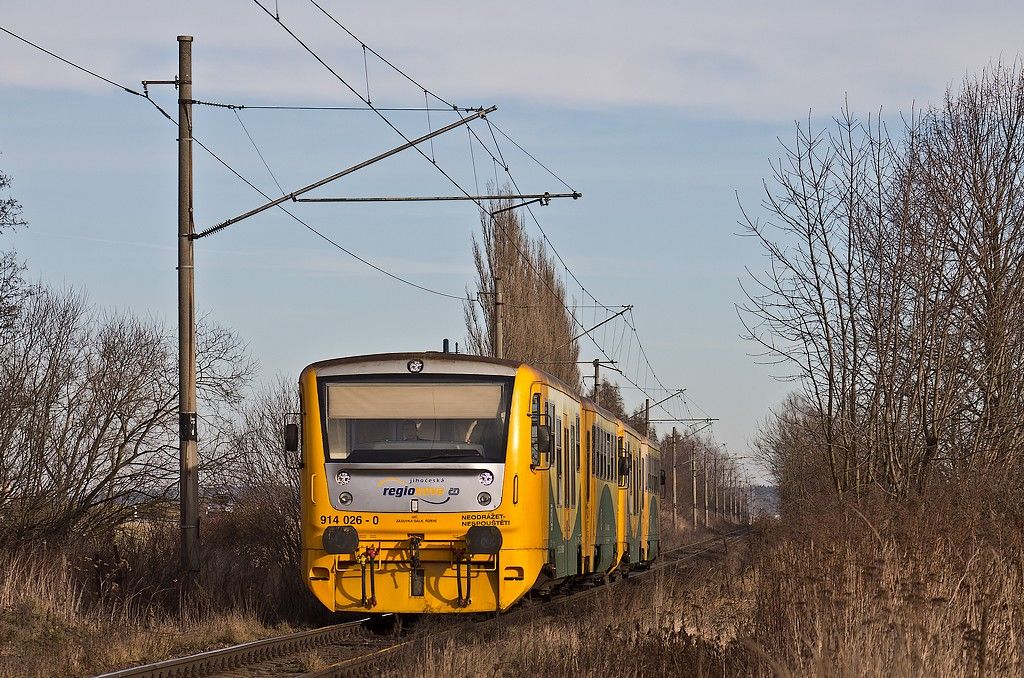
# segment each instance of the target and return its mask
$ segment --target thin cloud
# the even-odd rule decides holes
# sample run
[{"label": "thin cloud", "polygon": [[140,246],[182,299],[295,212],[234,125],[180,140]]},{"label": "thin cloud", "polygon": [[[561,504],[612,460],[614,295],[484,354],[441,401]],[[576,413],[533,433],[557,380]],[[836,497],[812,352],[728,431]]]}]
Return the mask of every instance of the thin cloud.
[{"label": "thin cloud", "polygon": [[[832,2],[740,3],[648,2],[642,5],[602,2],[457,3],[452,2],[326,4],[363,39],[440,94],[465,104],[520,101],[589,110],[605,107],[658,106],[694,115],[755,119],[790,119],[811,108],[833,111],[847,91],[858,104],[902,108],[915,100],[934,101],[949,83],[996,57],[1017,55],[1017,30],[1024,13],[1017,5],[959,6],[953,3]],[[195,33],[197,89],[205,93],[265,100],[356,101],[253,3],[180,2],[173,5],[115,1],[99,5],[51,0],[6,0],[3,24],[132,86],[143,78],[167,78],[176,70],[174,34]],[[365,86],[361,48],[302,0],[279,1],[281,16],[362,90]],[[101,86],[4,36],[0,41],[0,85],[54,89],[91,89]],[[370,57],[370,95],[378,102],[421,103],[423,93]]]}]

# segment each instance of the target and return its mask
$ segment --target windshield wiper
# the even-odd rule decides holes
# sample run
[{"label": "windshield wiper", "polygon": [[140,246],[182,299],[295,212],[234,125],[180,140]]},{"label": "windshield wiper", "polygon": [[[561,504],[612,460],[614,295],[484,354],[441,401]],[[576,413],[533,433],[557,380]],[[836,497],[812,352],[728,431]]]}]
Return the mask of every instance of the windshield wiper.
[{"label": "windshield wiper", "polygon": [[460,450],[437,453],[413,458],[413,461],[425,461],[439,459],[467,457],[475,456],[476,457],[484,457],[483,453],[478,450],[472,449],[470,450]]}]

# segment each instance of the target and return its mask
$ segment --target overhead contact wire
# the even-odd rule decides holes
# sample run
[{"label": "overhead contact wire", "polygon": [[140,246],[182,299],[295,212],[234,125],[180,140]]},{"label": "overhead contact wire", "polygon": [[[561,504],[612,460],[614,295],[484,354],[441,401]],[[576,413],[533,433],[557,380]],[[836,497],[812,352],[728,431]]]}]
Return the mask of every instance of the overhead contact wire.
[{"label": "overhead contact wire", "polygon": [[14,38],[70,66],[91,76],[121,89],[130,94],[142,97],[146,96],[144,94],[121,84],[115,81],[67,59],[17,34],[0,25],[0,30]]},{"label": "overhead contact wire", "polygon": [[242,129],[262,163],[267,170],[275,184],[278,188],[282,195],[287,193],[268,164],[256,143],[243,122],[240,115],[237,110],[233,110],[234,113]]},{"label": "overhead contact wire", "polygon": [[[287,215],[324,240],[349,256],[390,278],[419,290],[442,297],[463,301],[462,297],[435,290],[413,282],[384,269],[334,241],[298,217],[282,206],[277,206]],[[138,96],[148,102],[165,118],[173,124],[177,124],[174,118],[154,100],[147,95],[127,87],[113,80],[75,63],[1,26],[0,30],[26,44],[80,71],[133,95]],[[237,171],[198,138],[193,135],[192,139],[201,148],[241,181],[268,200],[272,199],[252,182]]]}]

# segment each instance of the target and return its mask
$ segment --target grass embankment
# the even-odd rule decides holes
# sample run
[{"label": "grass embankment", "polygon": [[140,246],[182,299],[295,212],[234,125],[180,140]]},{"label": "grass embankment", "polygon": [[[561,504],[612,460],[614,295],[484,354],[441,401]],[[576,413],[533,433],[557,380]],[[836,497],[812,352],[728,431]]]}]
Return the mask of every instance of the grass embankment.
[{"label": "grass embankment", "polygon": [[734,595],[731,589],[739,583],[731,573],[741,571],[748,556],[744,545],[730,545],[727,557],[729,568],[710,560],[699,560],[682,567],[604,589],[598,595],[533,612],[502,621],[483,635],[450,636],[438,641],[429,641],[409,653],[408,663],[399,673],[420,676],[661,676],[666,675],[715,676],[747,666],[748,656],[735,639],[742,629],[736,623],[751,616],[746,597]]},{"label": "grass embankment", "polygon": [[259,513],[238,509],[235,513],[208,517],[204,525],[204,571],[193,595],[184,602],[179,599],[177,533],[173,526],[132,526],[92,545],[78,544],[71,550],[39,547],[0,553],[0,676],[67,676],[88,675],[286,633],[323,620],[323,613],[301,585],[292,559],[272,553],[288,553],[286,548],[273,542],[266,530],[252,530],[245,527]]},{"label": "grass embankment", "polygon": [[64,553],[37,551],[0,557],[0,676],[63,676],[86,675],[255,639],[276,632],[265,625],[256,611],[236,608],[212,614],[200,614],[201,605],[181,616],[160,607],[153,608],[140,600],[111,600],[98,604],[91,600],[93,595],[82,582],[75,563]]},{"label": "grass embankment", "polygon": [[1013,504],[967,497],[954,500],[947,496],[910,506],[862,508],[836,503],[762,530],[755,545],[750,594],[756,596],[753,617],[747,622],[750,645],[765,657],[764,666],[784,676],[1024,676],[1024,542],[1021,522]]},{"label": "grass embankment", "polygon": [[691,675],[696,676],[1022,676],[1024,671],[1024,531],[1011,503],[946,497],[910,506],[822,504],[782,521],[761,521],[744,545],[732,548],[724,564],[657,575],[645,583],[612,589],[591,603],[561,608],[555,616],[538,616],[525,623],[502,625],[495,634],[429,643],[409,665],[415,675],[521,676],[526,675],[623,676]]},{"label": "grass embankment", "polygon": [[[702,563],[610,589],[590,600],[500,625],[495,632],[426,643],[411,657],[402,675],[745,676],[1022,676],[1024,665],[1024,525],[1012,501],[948,496],[904,507],[823,503],[779,521],[762,521],[743,545],[731,547],[725,564]],[[296,578],[273,572],[269,560],[239,561],[244,549],[215,551],[202,594],[179,615],[173,584],[176,555],[138,549],[117,561],[76,558],[52,550],[0,556],[0,676],[83,675],[286,632],[312,615],[285,586]]]}]

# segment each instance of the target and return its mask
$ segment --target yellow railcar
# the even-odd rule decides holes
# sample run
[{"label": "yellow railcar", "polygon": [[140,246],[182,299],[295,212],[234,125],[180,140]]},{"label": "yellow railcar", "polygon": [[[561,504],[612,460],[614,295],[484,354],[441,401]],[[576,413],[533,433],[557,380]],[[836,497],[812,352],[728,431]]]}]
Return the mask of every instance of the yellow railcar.
[{"label": "yellow railcar", "polygon": [[[428,352],[363,356],[313,363],[300,375],[302,466],[301,475],[302,575],[317,598],[329,609],[406,613],[480,612],[506,609],[534,587],[566,582],[590,573],[607,573],[625,563],[636,564],[655,552],[636,546],[652,534],[649,515],[641,508],[626,516],[626,507],[644,488],[622,472],[636,470],[620,455],[625,450],[639,460],[643,444],[636,433],[550,375],[520,363],[470,356]],[[637,551],[627,559],[627,547]]]}]

